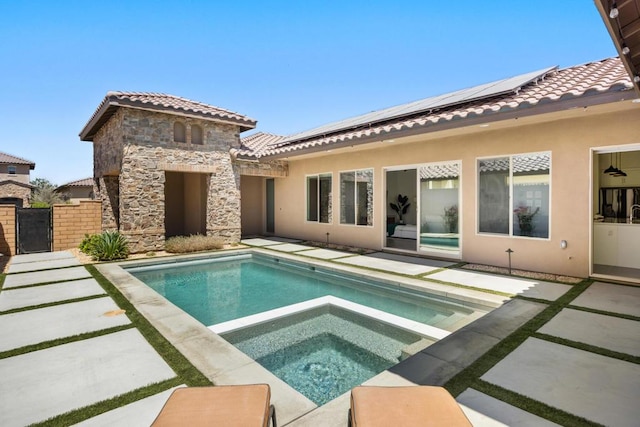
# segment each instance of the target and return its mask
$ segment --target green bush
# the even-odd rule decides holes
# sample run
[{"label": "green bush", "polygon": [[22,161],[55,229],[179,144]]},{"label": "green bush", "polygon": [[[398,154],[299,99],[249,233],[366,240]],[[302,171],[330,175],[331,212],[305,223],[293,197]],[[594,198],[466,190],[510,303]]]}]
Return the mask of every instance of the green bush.
[{"label": "green bush", "polygon": [[129,254],[128,243],[125,236],[116,231],[106,231],[100,234],[86,235],[80,245],[80,250],[89,255],[95,260],[102,261],[107,261],[127,258]]},{"label": "green bush", "polygon": [[165,241],[165,251],[172,253],[184,253],[222,249],[224,247],[224,243],[221,238],[212,236],[196,235],[192,235],[190,236],[175,236],[170,238]]}]

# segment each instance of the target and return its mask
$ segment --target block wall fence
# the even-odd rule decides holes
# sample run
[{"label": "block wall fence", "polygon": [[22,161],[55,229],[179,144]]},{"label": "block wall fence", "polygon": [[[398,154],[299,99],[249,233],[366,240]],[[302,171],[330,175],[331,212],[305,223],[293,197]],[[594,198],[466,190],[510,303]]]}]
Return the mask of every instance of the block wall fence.
[{"label": "block wall fence", "polygon": [[[101,201],[80,201],[80,204],[64,204],[54,205],[52,209],[52,224],[53,228],[52,243],[52,251],[59,251],[77,247],[86,234],[94,234],[102,232]],[[0,253],[7,256],[16,255],[16,210],[14,205],[0,205]]]}]

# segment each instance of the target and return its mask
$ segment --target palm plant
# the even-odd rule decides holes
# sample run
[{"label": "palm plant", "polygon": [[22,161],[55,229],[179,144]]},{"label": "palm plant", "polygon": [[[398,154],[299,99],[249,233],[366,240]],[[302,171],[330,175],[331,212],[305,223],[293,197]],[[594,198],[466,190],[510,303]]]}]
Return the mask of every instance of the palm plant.
[{"label": "palm plant", "polygon": [[402,223],[403,221],[403,217],[407,212],[411,204],[407,201],[409,200],[408,196],[404,196],[398,193],[397,199],[397,203],[390,203],[390,207],[397,213],[399,218],[399,222]]}]

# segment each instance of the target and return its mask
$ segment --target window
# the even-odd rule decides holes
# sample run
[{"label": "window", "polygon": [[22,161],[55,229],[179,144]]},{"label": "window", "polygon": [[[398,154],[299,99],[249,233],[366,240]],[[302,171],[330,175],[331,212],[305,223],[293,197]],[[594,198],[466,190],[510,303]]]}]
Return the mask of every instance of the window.
[{"label": "window", "polygon": [[174,142],[185,143],[186,141],[186,129],[184,124],[178,121],[174,122]]},{"label": "window", "polygon": [[17,167],[14,165],[9,165],[8,168],[8,174],[13,175],[15,175],[17,171]]},{"label": "window", "polygon": [[373,225],[373,169],[362,170],[340,173],[340,199],[341,203],[340,214],[340,220],[341,224],[352,224],[369,226]]},{"label": "window", "polygon": [[532,153],[498,158],[478,160],[478,232],[483,233],[489,233],[540,238],[549,238],[550,172],[551,153]]},{"label": "window", "polygon": [[332,179],[331,174],[321,174],[307,177],[307,221],[326,223],[332,223],[332,218],[331,194],[332,186]]},{"label": "window", "polygon": [[197,125],[192,125],[191,128],[191,143],[194,144],[202,145],[203,143],[203,132],[201,127]]}]

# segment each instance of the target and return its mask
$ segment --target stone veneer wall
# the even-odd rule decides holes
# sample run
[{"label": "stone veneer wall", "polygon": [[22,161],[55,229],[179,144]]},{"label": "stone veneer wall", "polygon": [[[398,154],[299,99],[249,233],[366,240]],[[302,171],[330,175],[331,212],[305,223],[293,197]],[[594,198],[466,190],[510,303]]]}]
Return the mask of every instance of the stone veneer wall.
[{"label": "stone veneer wall", "polygon": [[0,182],[0,197],[6,197],[19,198],[23,200],[23,204],[22,207],[30,207],[31,188],[26,186],[21,185],[11,182]]},{"label": "stone veneer wall", "polygon": [[0,205],[0,254],[8,256],[12,256],[16,254],[16,209],[15,205]]},{"label": "stone veneer wall", "polygon": [[[206,231],[207,235],[221,236],[228,243],[239,241],[241,232],[240,217],[240,190],[239,171],[232,161],[228,149],[240,147],[238,126],[198,119],[121,107],[98,132],[94,139],[94,175],[98,177],[96,191],[103,203],[103,229],[115,226],[129,239],[131,252],[142,252],[163,249],[165,236],[165,197],[164,193],[165,171],[208,174],[208,179]],[[177,143],[173,141],[173,123],[179,120],[187,126],[187,143]],[[203,144],[190,144],[190,126],[195,124],[203,128]],[[119,174],[117,187],[114,178],[103,175],[114,175],[116,168]],[[118,209],[113,208],[117,200]]]}]

